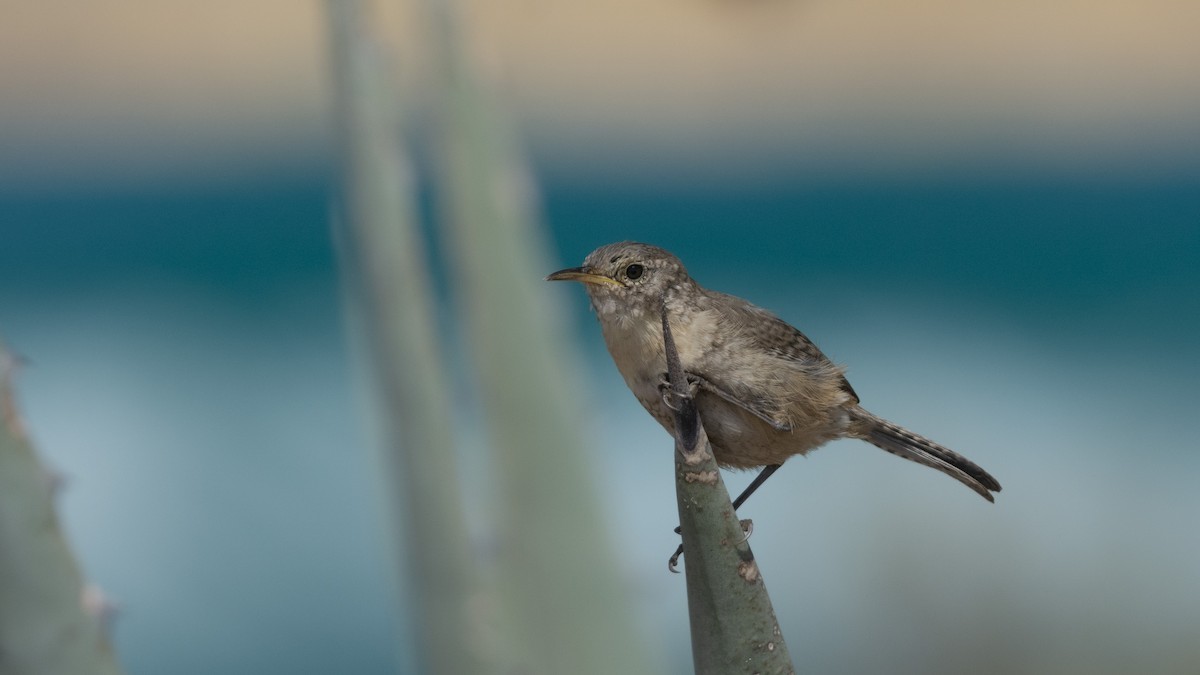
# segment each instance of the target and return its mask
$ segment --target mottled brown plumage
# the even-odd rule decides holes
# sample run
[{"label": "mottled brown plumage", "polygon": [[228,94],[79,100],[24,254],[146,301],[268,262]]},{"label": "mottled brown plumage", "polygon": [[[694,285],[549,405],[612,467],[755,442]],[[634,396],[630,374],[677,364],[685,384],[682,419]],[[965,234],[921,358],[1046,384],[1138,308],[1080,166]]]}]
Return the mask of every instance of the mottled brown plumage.
[{"label": "mottled brown plumage", "polygon": [[773,314],[738,297],[705,289],[691,278],[678,258],[661,248],[633,242],[621,242],[599,248],[587,256],[582,267],[555,272],[547,279],[583,281],[602,328],[605,342],[623,378],[644,408],[670,432],[674,419],[661,391],[666,369],[660,318],[664,303],[683,367],[696,389],[696,402],[719,465],[740,468],[779,465],[792,455],[803,454],[831,440],[845,437],[863,439],[893,454],[929,466],[954,477],[991,502],[1000,485],[991,475],[961,455],[865,411],[841,368],[829,360],[805,335]]}]

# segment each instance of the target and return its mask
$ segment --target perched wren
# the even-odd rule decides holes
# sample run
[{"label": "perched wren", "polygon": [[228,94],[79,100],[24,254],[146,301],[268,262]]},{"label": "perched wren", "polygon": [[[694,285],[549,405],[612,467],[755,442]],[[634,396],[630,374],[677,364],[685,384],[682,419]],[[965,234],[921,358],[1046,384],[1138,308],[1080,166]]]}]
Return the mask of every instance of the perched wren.
[{"label": "perched wren", "polygon": [[874,415],[859,405],[859,398],[844,376],[844,369],[830,361],[805,335],[773,314],[738,297],[705,289],[690,277],[680,260],[664,249],[636,242],[622,242],[600,247],[586,257],[583,266],[554,272],[545,279],[582,281],[599,320],[607,347],[622,377],[645,409],[672,434],[674,416],[665,396],[666,370],[661,314],[665,306],[674,340],[718,464],[728,468],[766,468],[735,504],[735,508],[785,460],[838,438],[860,438],[886,451],[950,475],[990,501],[1002,487],[990,474],[964,457],[936,443]]}]

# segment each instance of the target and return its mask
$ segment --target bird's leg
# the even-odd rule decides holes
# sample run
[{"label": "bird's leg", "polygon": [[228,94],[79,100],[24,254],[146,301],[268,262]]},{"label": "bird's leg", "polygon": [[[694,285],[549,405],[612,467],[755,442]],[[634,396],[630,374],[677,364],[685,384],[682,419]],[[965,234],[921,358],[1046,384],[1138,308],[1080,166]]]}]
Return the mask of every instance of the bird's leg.
[{"label": "bird's leg", "polygon": [[[765,465],[754,479],[739,495],[732,504],[735,511],[776,471],[780,468],[781,464]],[[681,543],[669,560],[669,570],[676,573],[678,561],[683,552],[683,547]],[[747,539],[752,531],[752,525],[748,525],[750,521],[742,521],[744,529],[747,533]],[[678,527],[674,530],[677,535],[681,533],[682,528]]]},{"label": "bird's leg", "polygon": [[773,464],[764,466],[755,478],[732,503],[735,510],[739,508],[774,472],[780,468],[781,464]]}]

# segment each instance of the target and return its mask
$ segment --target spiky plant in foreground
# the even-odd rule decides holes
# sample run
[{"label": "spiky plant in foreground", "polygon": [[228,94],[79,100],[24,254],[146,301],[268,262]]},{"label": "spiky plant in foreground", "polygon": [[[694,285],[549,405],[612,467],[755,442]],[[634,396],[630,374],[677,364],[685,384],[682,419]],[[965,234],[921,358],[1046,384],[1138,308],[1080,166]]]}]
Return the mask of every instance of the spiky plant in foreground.
[{"label": "spiky plant in foreground", "polygon": [[117,675],[121,672],[110,647],[104,623],[111,617],[112,605],[95,586],[87,585],[60,527],[54,506],[54,494],[59,480],[39,462],[18,411],[12,386],[18,360],[0,343],[0,673],[7,675]]}]

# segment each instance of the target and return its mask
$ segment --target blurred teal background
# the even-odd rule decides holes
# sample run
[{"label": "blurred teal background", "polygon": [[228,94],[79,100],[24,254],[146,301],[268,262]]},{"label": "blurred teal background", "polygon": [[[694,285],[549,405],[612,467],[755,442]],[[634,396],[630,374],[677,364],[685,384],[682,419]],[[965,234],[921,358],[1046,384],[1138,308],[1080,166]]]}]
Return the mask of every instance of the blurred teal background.
[{"label": "blurred teal background", "polygon": [[[1200,667],[1200,538],[1195,533],[1200,465],[1193,429],[1200,377],[1200,84],[1195,7],[1167,2],[1061,3],[1045,8],[949,3],[678,3],[648,11],[614,0],[601,13],[523,2],[471,5],[474,35],[529,146],[558,260],[530,275],[577,263],[595,246],[624,238],[650,241],[677,252],[702,284],[749,298],[798,325],[848,372],[866,407],[971,456],[1005,485],[993,507],[933,471],[900,462],[861,443],[840,442],[787,465],[742,512],[757,523],[753,543],[797,664],[809,672],[1196,672]],[[334,195],[321,17],[317,4],[219,2],[192,9],[105,0],[87,8],[10,3],[0,38],[0,335],[31,362],[20,379],[29,426],[45,458],[68,479],[61,501],[67,528],[89,576],[118,602],[115,643],[129,673],[387,673],[412,669],[383,520],[364,397],[347,344],[328,220]],[[689,672],[684,581],[665,572],[676,517],[667,438],[623,388],[578,289],[554,289],[573,314],[589,379],[577,388],[597,412],[589,431],[613,533],[633,555],[619,561],[646,640],[667,672]],[[385,5],[419,152],[424,128],[419,26],[404,3]],[[464,481],[479,486],[479,440],[464,448]]]}]

